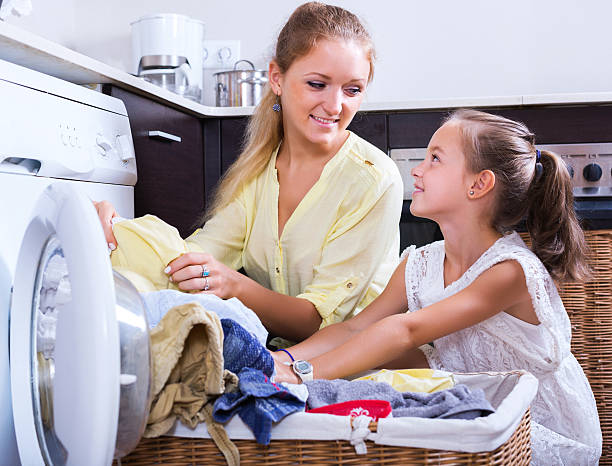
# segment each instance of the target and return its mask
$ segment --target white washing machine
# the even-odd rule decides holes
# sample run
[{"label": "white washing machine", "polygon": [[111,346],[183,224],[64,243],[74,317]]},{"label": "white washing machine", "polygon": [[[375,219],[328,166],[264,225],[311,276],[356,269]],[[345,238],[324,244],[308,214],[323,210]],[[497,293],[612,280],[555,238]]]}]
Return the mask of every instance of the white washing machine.
[{"label": "white washing machine", "polygon": [[144,428],[149,401],[150,359],[147,325],[140,296],[127,280],[112,271],[108,251],[92,200],[109,199],[123,217],[133,217],[133,186],[136,181],[136,164],[126,107],[118,99],[6,62],[0,61],[0,413],[0,448],[2,464],[44,464],[107,465],[134,447]]}]

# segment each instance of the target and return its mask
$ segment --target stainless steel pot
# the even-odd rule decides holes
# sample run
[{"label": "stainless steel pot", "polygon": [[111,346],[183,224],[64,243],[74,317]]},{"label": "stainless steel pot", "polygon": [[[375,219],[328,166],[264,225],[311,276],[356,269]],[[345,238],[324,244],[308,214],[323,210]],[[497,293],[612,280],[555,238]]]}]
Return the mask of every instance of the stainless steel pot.
[{"label": "stainless steel pot", "polygon": [[[268,81],[267,71],[263,70],[256,70],[252,62],[245,60],[239,60],[234,65],[234,70],[219,72],[214,74],[216,81],[216,106],[228,107],[249,106],[254,106],[258,104],[262,97],[264,88]],[[238,64],[242,62],[249,64],[252,69],[248,70],[244,70],[236,69]]]}]

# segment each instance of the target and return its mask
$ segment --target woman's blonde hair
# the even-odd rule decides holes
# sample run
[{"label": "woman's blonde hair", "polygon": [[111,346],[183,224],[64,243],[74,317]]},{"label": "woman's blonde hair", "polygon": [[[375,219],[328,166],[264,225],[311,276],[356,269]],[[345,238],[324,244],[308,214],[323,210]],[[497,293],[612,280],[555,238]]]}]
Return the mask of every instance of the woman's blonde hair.
[{"label": "woman's blonde hair", "polygon": [[[355,15],[342,8],[317,2],[310,2],[302,5],[294,11],[281,31],[277,41],[274,60],[282,73],[286,72],[295,60],[308,54],[318,41],[339,39],[358,42],[362,44],[370,65],[369,82],[373,77],[375,53],[370,35]],[[250,119],[246,131],[244,148],[237,160],[231,165],[223,176],[213,199],[212,206],[208,209],[204,220],[207,220],[232,201],[241,187],[255,178],[264,170],[273,152],[280,143],[283,136],[282,112],[276,112],[271,109],[277,97],[268,85],[260,102]]]},{"label": "woman's blonde hair", "polygon": [[473,110],[461,109],[452,113],[445,121],[457,123],[462,134],[468,169],[475,173],[490,169],[496,176],[495,194],[496,198],[492,221],[493,227],[502,233],[513,228],[522,220],[526,220],[526,226],[532,241],[532,251],[538,256],[553,278],[559,281],[581,280],[591,275],[586,260],[587,245],[581,228],[575,214],[571,179],[565,164],[560,157],[549,151],[536,151],[535,136],[524,124],[499,116]]}]

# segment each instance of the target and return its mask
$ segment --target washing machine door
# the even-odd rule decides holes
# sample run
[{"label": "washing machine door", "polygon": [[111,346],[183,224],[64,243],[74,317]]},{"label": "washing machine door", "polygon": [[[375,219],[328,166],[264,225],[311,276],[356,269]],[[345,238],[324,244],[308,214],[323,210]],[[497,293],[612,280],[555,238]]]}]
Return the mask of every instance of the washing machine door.
[{"label": "washing machine door", "polygon": [[120,393],[120,351],[112,270],[105,241],[95,210],[88,199],[72,187],[56,183],[45,189],[35,208],[33,216],[24,236],[16,269],[10,315],[10,367],[14,422],[20,458],[24,465],[45,464],[106,465],[112,462],[117,430]]}]

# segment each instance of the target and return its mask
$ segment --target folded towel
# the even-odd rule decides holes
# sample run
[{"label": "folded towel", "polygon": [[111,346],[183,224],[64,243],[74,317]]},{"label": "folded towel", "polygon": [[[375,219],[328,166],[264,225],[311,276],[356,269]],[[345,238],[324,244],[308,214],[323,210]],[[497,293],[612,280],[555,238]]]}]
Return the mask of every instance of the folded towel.
[{"label": "folded towel", "polygon": [[467,386],[460,384],[452,388],[431,393],[399,392],[385,382],[378,382],[363,380],[348,381],[343,379],[329,380],[317,380],[305,382],[309,392],[308,405],[310,409],[351,400],[362,399],[371,399],[386,400],[390,402],[393,409],[393,417],[400,417],[445,418],[452,419],[471,419],[492,414],[494,410],[486,399],[482,390],[478,389],[471,390]]}]

